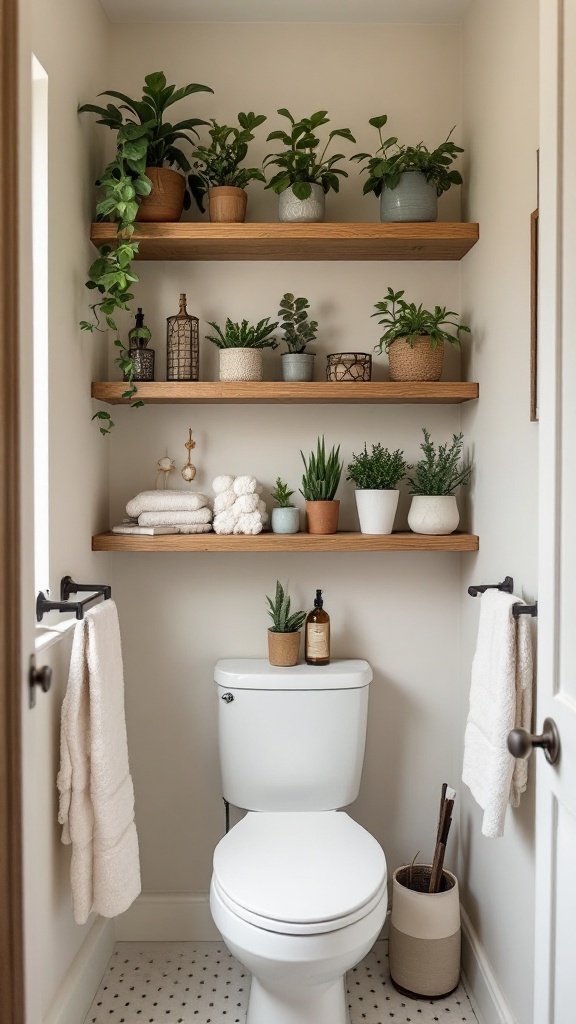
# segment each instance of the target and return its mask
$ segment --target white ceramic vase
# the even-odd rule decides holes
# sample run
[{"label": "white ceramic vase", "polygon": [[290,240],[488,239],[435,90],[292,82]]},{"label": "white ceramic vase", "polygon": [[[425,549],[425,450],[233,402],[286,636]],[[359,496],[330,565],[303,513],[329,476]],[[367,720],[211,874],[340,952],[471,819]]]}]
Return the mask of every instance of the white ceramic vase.
[{"label": "white ceramic vase", "polygon": [[399,490],[385,490],[357,489],[355,493],[361,533],[379,535],[392,533],[394,521],[399,499]]},{"label": "white ceramic vase", "polygon": [[279,195],[279,221],[284,222],[323,222],[325,214],[325,194],[321,185],[311,184],[311,194],[308,199],[301,200],[295,196],[291,185]]},{"label": "white ceramic vase", "polygon": [[251,348],[226,348],[219,351],[219,375],[221,381],[261,381],[263,377],[263,359],[262,350]]},{"label": "white ceramic vase", "polygon": [[451,495],[439,496],[413,495],[408,517],[408,524],[412,532],[425,535],[448,535],[455,531],[459,523],[459,513],[455,496]]}]

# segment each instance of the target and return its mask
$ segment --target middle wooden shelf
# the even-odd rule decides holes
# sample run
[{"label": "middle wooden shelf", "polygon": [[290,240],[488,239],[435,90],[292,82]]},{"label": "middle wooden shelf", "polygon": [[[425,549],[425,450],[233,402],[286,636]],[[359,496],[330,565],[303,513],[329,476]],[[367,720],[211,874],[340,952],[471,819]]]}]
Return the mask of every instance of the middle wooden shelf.
[{"label": "middle wooden shelf", "polygon": [[479,539],[476,535],[458,532],[441,536],[427,536],[410,532],[399,532],[388,535],[374,535],[342,531],[335,534],[323,535],[304,533],[288,535],[263,532],[255,536],[239,536],[218,534],[134,536],[109,532],[96,535],[92,539],[92,551],[143,552],[350,552],[354,551],[451,552],[478,551]]}]

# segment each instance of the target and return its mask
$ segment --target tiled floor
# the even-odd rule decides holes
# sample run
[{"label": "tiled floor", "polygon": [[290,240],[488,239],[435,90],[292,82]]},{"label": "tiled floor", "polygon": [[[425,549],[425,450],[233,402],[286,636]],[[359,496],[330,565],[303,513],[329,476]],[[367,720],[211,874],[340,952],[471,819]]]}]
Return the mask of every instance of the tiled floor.
[{"label": "tiled floor", "polygon": [[[244,1024],[250,983],[249,975],[221,943],[125,943],[118,943],[84,1024],[240,1024]],[[432,1024],[440,1020],[446,1024],[478,1024],[462,985],[448,998],[439,1001],[413,1000],[400,995],[391,984],[388,971],[387,943],[378,941],[372,951],[347,977],[351,1024]]]}]

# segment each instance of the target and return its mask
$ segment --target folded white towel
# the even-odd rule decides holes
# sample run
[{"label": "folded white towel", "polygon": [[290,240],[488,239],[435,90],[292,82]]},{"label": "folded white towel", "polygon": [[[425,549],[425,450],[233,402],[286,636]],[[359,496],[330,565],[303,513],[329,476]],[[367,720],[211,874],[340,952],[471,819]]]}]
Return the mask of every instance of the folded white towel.
[{"label": "folded white towel", "polygon": [[152,526],[144,527],[137,524],[123,524],[121,525],[113,526],[111,532],[126,535],[147,535],[151,536],[177,534],[179,531],[178,527],[166,526]]},{"label": "folded white towel", "polygon": [[172,526],[206,524],[212,521],[212,510],[208,508],[202,508],[195,511],[170,511],[144,512],[139,515],[138,522],[140,526],[161,526],[168,525]]},{"label": "folded white towel", "polygon": [[134,820],[134,791],[129,769],[124,706],[124,688],[120,633],[116,606],[111,599],[87,611],[85,618],[77,624],[73,640],[68,685],[61,712],[61,765],[57,782],[60,796],[58,821],[63,825],[62,843],[72,844],[71,879],[75,920],[81,925],[93,910],[108,918],[125,911],[141,892],[138,840]]},{"label": "folded white towel", "polygon": [[176,511],[195,511],[210,505],[207,496],[198,492],[179,490],[170,490],[154,490],[141,492],[128,502],[126,509],[128,515],[135,518],[144,512],[159,512],[167,510]]},{"label": "folded white towel", "polygon": [[512,606],[519,598],[491,588],[480,597],[480,615],[477,644],[472,666],[469,714],[465,732],[463,772],[462,778],[483,810],[482,835],[496,838],[503,834],[506,811],[509,800],[517,807],[520,794],[526,786],[526,765],[519,764],[514,778],[515,760],[507,748],[507,734],[518,724],[530,728],[532,678],[533,672],[530,625],[525,616],[513,617]]},{"label": "folded white towel", "polygon": [[196,534],[212,532],[212,523],[207,523],[209,524],[182,525],[178,527],[178,532],[181,534]]}]

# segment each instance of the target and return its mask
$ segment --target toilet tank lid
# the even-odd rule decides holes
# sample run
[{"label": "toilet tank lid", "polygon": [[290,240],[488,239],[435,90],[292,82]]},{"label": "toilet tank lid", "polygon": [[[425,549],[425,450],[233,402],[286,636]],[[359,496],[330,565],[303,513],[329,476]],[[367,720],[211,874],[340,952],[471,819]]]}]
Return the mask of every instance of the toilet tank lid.
[{"label": "toilet tank lid", "polygon": [[333,660],[328,666],[312,666],[301,664],[288,668],[272,666],[267,659],[255,659],[235,658],[219,660],[216,664],[214,674],[215,682],[228,688],[295,690],[350,689],[363,687],[369,684],[373,677],[371,666],[363,659],[349,659]]}]

